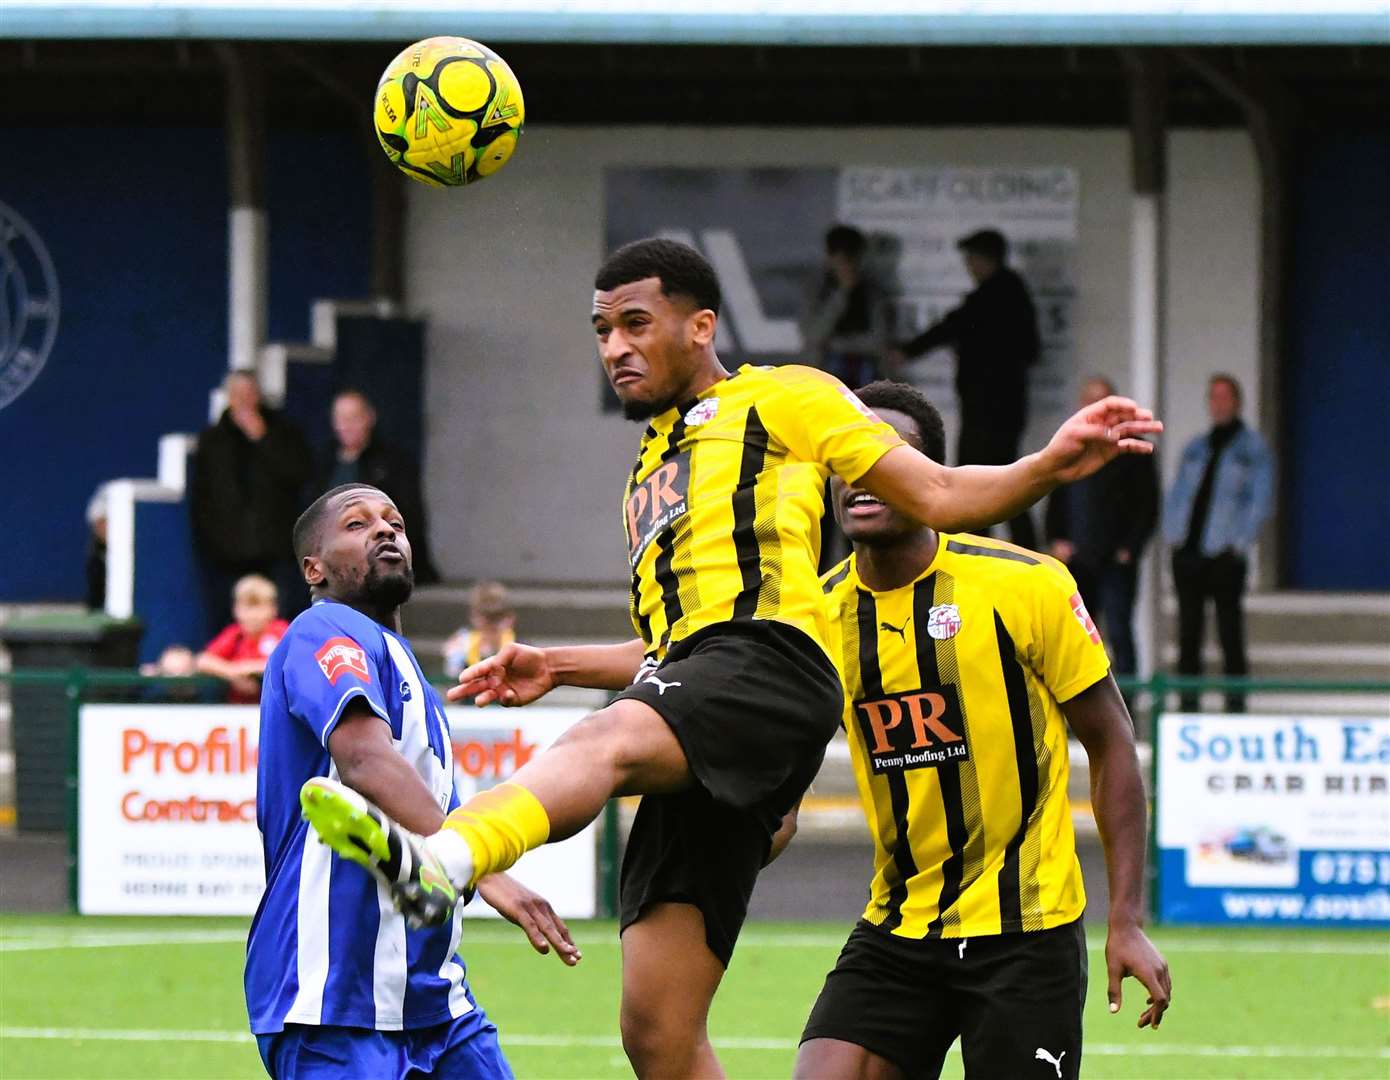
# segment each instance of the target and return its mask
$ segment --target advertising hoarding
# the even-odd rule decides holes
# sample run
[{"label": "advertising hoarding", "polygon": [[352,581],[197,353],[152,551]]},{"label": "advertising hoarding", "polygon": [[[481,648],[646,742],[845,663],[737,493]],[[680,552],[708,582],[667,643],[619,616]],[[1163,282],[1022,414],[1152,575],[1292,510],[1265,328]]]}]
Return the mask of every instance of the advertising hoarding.
[{"label": "advertising hoarding", "polygon": [[1390,927],[1390,718],[1370,717],[1215,715],[1163,714],[1158,729],[1157,770],[1158,918],[1164,922]]},{"label": "advertising hoarding", "polygon": [[[83,914],[144,914],[237,915],[254,913],[264,884],[263,859],[255,809],[259,716],[255,706],[103,705],[83,705],[79,728],[78,907]],[[519,710],[456,707],[448,710],[458,787],[462,799],[503,780],[585,714],[583,709],[534,707]],[[585,918],[596,914],[596,825],[572,838],[528,854],[511,875],[546,897],[563,917]],[[471,916],[495,915],[480,899],[465,910]]]}]

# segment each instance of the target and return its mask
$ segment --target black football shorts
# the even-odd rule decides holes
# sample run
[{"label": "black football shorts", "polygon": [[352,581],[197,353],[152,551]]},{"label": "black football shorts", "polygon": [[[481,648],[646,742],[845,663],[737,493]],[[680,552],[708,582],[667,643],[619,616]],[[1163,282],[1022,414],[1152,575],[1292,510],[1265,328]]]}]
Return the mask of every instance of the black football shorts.
[{"label": "black football shorts", "polygon": [[766,861],[771,839],[786,813],[797,803],[819,770],[826,745],[840,723],[843,701],[841,685],[832,663],[810,638],[793,628],[770,620],[713,625],[672,646],[662,663],[616,697],[645,702],[665,719],[683,748],[696,784],[675,794],[643,796],[623,858],[620,889],[621,925],[624,930],[651,905],[669,900],[690,903],[702,910],[709,949],[727,966],[746,913],[757,874]]},{"label": "black football shorts", "polygon": [[1052,929],[957,939],[912,939],[895,935],[861,919],[851,933],[811,1012],[800,1040],[831,1039],[852,1043],[896,1064],[912,1080],[932,1080],[939,1076],[949,1047],[959,1036],[967,1080],[1019,1077],[1037,1080],[1076,1080],[1082,1049],[1082,1014],[1087,985],[1087,950],[1080,919]]}]

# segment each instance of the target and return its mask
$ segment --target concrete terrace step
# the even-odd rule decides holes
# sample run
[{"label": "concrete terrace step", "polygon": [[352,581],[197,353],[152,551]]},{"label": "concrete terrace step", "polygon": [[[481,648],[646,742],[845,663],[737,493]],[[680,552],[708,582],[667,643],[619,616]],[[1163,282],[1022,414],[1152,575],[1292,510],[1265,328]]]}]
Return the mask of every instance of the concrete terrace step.
[{"label": "concrete terrace step", "polygon": [[[1359,594],[1294,592],[1270,592],[1250,594],[1245,603],[1247,630],[1249,641],[1265,643],[1292,642],[1345,642],[1378,643],[1390,650],[1390,594],[1376,593]],[[1170,639],[1175,639],[1177,610],[1175,598],[1169,590],[1164,596],[1162,609],[1166,632]],[[1213,618],[1209,607],[1208,616],[1209,627]]]},{"label": "concrete terrace step", "polygon": [[[621,641],[634,636],[628,613],[628,591],[625,586],[565,585],[509,585],[517,616],[518,633],[525,639]],[[402,614],[405,631],[414,641],[446,638],[467,622],[470,585],[443,584],[418,588]]]},{"label": "concrete terrace step", "polygon": [[[1328,642],[1301,641],[1297,642],[1255,642],[1248,645],[1247,650],[1253,676],[1320,679],[1333,681],[1390,680],[1390,644],[1382,644],[1344,641]],[[1209,638],[1202,656],[1207,672],[1220,672],[1222,659],[1219,646]],[[1170,670],[1175,668],[1178,655],[1177,645],[1170,642],[1163,647],[1162,660]]]}]

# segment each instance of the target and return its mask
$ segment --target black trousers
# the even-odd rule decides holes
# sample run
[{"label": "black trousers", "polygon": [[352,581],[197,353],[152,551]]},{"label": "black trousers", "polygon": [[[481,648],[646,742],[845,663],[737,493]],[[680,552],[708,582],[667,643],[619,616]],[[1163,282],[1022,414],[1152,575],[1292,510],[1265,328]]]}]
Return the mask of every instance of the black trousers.
[{"label": "black trousers", "polygon": [[[962,418],[956,465],[1009,465],[1017,459],[1023,426],[1000,426],[982,422],[966,414]],[[1030,513],[1026,511],[1008,522],[1011,542],[1025,548],[1037,550],[1037,539],[1035,526]]]},{"label": "black trousers", "polygon": [[[1179,675],[1202,675],[1205,612],[1208,598],[1215,604],[1218,635],[1224,659],[1224,673],[1229,676],[1248,675],[1244,622],[1243,601],[1247,580],[1247,562],[1245,557],[1232,551],[1209,557],[1184,549],[1173,551],[1172,567],[1179,608]],[[1230,692],[1226,696],[1227,712],[1245,712],[1244,693]],[[1197,711],[1200,707],[1198,693],[1183,693],[1181,706],[1184,711]]]}]

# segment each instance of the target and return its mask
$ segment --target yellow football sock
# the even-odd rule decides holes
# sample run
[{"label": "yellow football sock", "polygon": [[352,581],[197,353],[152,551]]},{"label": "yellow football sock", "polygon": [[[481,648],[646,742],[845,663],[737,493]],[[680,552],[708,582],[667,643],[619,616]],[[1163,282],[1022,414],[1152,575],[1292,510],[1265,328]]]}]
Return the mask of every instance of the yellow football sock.
[{"label": "yellow football sock", "polygon": [[546,842],[550,833],[550,823],[544,807],[531,791],[517,784],[506,782],[474,796],[446,817],[441,829],[453,832],[465,839],[473,859],[470,887],[488,874],[504,871],[513,865],[525,852]]}]

